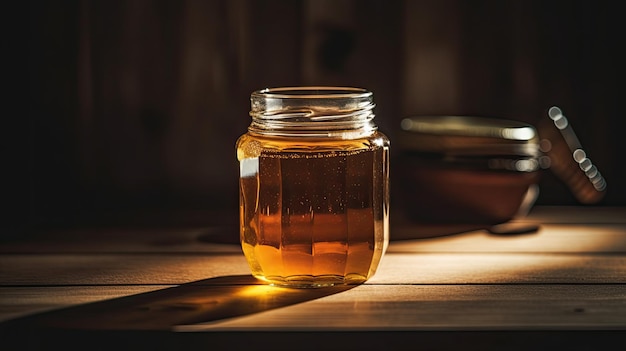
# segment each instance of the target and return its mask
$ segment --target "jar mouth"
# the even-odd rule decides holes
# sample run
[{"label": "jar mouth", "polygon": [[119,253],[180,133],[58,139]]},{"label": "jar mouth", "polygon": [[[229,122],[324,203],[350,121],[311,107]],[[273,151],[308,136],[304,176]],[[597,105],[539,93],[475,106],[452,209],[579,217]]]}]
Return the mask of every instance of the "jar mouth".
[{"label": "jar mouth", "polygon": [[300,87],[287,87],[267,88],[255,91],[251,94],[252,98],[256,97],[285,99],[300,99],[304,98],[309,99],[329,99],[327,98],[338,99],[346,98],[350,99],[367,98],[373,96],[372,92],[362,88],[352,87],[315,86],[314,86],[304,86]]},{"label": "jar mouth", "polygon": [[315,86],[304,86],[302,87],[288,87],[270,88],[254,91],[251,95],[251,106],[250,115],[253,120],[248,130],[265,135],[282,136],[294,135],[305,136],[353,135],[358,130],[358,135],[365,135],[373,132],[377,128],[373,122],[375,104],[373,100],[373,93],[365,89],[349,87]]}]

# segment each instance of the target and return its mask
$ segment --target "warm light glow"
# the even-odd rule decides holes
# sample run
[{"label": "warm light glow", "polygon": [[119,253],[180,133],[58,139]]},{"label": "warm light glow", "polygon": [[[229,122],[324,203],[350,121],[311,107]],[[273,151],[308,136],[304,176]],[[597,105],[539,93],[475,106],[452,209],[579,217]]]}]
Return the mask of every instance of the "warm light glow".
[{"label": "warm light glow", "polygon": [[244,297],[258,298],[269,295],[274,294],[279,294],[279,293],[283,294],[288,293],[295,290],[288,289],[274,286],[269,284],[262,284],[256,285],[242,287],[238,292],[237,290],[237,296]]},{"label": "warm light glow", "polygon": [[[369,281],[373,284],[400,281],[418,283],[426,281],[441,282],[477,279],[496,279],[500,281],[508,281],[510,277],[526,277],[530,280],[534,279],[532,273],[547,272],[553,269],[564,269],[575,266],[572,262],[581,258],[573,255],[555,255],[556,252],[568,253],[585,252],[622,252],[626,247],[624,243],[616,245],[615,238],[621,235],[624,226],[609,224],[596,224],[592,225],[543,223],[538,232],[526,235],[494,236],[480,230],[457,235],[415,240],[395,241],[390,244],[388,251],[391,257],[396,257],[392,263],[390,258],[381,267],[380,273]],[[538,223],[549,215],[537,211],[521,222]],[[449,271],[425,269],[436,264],[437,267],[450,267]],[[454,258],[465,261],[472,259],[472,264],[456,264]],[[413,270],[396,269],[401,264],[417,268]],[[524,253],[527,252],[538,253],[530,256],[526,255],[512,256],[511,253]],[[437,255],[414,255],[418,253],[430,254],[437,253]],[[456,255],[459,251],[468,255]]]},{"label": "warm light glow", "polygon": [[524,127],[520,128],[511,129],[511,128],[502,130],[502,137],[506,139],[513,140],[529,140],[535,137],[535,130],[530,127]]}]

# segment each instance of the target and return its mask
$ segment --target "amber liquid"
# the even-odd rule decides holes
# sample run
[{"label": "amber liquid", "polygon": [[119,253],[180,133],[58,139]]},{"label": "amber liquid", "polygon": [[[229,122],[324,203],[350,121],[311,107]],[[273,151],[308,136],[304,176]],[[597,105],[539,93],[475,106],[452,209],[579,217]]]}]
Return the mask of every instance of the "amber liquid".
[{"label": "amber liquid", "polygon": [[238,151],[261,150],[257,157],[245,159],[240,180],[240,196],[241,234],[242,247],[253,273],[257,277],[279,285],[312,286],[359,283],[365,281],[374,274],[386,247],[388,238],[388,145],[372,144],[372,140],[344,141],[339,145],[293,145],[285,141],[269,145],[243,140]]}]

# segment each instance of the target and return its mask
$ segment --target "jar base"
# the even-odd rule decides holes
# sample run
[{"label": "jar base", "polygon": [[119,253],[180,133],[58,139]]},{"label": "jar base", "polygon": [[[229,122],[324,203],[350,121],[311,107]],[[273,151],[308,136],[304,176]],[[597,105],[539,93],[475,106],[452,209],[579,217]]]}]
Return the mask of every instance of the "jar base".
[{"label": "jar base", "polygon": [[339,276],[337,275],[320,275],[316,276],[308,275],[297,275],[284,277],[282,276],[257,276],[255,277],[277,287],[300,288],[320,288],[344,285],[357,285],[364,282],[368,279],[361,275],[354,274],[354,275]]}]

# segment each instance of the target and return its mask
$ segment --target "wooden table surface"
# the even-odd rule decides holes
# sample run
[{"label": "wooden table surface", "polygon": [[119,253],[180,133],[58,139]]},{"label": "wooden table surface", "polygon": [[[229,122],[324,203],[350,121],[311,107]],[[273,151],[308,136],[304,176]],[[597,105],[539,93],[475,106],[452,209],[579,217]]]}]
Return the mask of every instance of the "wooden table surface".
[{"label": "wooden table surface", "polygon": [[61,348],[92,349],[246,349],[296,350],[300,349],[411,350],[485,350],[572,349],[597,350],[626,346],[626,208],[604,207],[536,207],[518,224],[539,224],[539,231],[515,235],[495,235],[481,229],[444,236],[425,236],[420,229],[408,223],[392,226],[391,243],[376,275],[363,285],[314,289],[291,289],[268,286],[252,278],[237,241],[237,227],[109,227],[57,230],[22,239],[5,240],[0,247],[0,350]]}]

